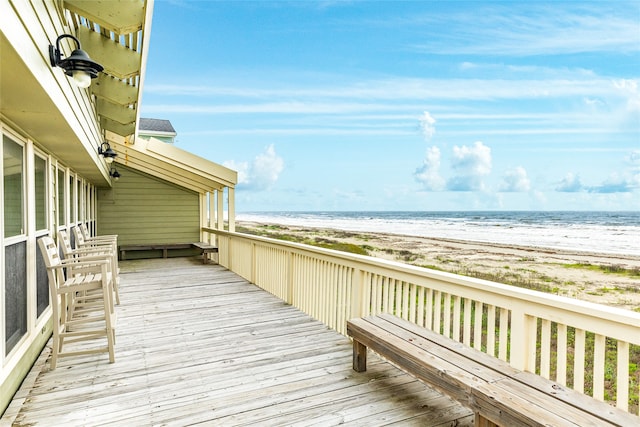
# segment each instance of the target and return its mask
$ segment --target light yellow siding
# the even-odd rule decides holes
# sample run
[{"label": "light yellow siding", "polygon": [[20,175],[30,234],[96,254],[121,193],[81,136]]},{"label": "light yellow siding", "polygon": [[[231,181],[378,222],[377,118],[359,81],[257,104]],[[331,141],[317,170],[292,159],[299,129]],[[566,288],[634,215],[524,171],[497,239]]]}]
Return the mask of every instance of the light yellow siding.
[{"label": "light yellow siding", "polygon": [[97,214],[98,234],[118,234],[118,245],[138,244],[187,243],[199,241],[199,197],[198,193],[177,186],[170,183],[118,164],[118,170],[122,176],[111,188],[98,189],[98,210]]}]

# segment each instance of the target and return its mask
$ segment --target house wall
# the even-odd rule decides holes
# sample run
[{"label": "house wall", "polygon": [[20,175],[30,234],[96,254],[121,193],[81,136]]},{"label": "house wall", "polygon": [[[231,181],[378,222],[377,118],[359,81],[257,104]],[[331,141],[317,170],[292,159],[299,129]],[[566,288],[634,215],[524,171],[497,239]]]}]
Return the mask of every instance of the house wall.
[{"label": "house wall", "polygon": [[[117,168],[122,177],[110,188],[102,188],[98,190],[97,234],[118,234],[118,245],[160,243],[188,243],[200,241],[200,198],[198,193],[186,189],[119,164]],[[132,258],[161,256],[161,251],[147,252],[130,252]],[[186,255],[195,253],[189,249],[188,251],[172,251],[169,255]],[[131,257],[127,254],[127,259]]]},{"label": "house wall", "polygon": [[[6,0],[0,2],[0,127],[0,150],[3,154],[0,163],[4,178],[0,183],[0,413],[4,412],[12,397],[51,336],[51,303],[43,260],[37,249],[37,239],[44,235],[56,236],[56,231],[63,228],[68,230],[82,222],[94,225],[96,177],[105,177],[107,168],[96,152],[102,137],[93,102],[87,90],[78,88],[57,68],[52,68],[48,59],[48,47],[58,35],[69,31],[59,8],[61,2]],[[88,172],[94,176],[87,180]]]},{"label": "house wall", "polygon": [[52,334],[51,323],[51,305],[47,277],[43,259],[37,248],[37,240],[44,235],[56,236],[57,230],[64,229],[68,231],[83,222],[91,226],[95,223],[95,187],[74,170],[62,164],[53,154],[49,153],[19,127],[3,122],[0,116],[0,150],[3,154],[0,166],[3,172],[3,179],[0,183],[0,247],[0,413],[2,413]]},{"label": "house wall", "polygon": [[157,135],[145,135],[139,134],[138,137],[142,139],[148,140],[152,137],[166,143],[173,144],[175,139],[175,136]]}]

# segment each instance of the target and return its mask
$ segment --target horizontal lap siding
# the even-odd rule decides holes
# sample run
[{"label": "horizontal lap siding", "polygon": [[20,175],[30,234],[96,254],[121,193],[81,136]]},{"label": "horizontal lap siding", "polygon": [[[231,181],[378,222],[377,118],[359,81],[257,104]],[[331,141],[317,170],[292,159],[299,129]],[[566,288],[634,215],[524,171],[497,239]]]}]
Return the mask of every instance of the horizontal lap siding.
[{"label": "horizontal lap siding", "polygon": [[110,189],[98,189],[98,234],[117,234],[119,245],[154,243],[186,243],[199,241],[199,194],[118,164],[118,169],[122,176]]}]

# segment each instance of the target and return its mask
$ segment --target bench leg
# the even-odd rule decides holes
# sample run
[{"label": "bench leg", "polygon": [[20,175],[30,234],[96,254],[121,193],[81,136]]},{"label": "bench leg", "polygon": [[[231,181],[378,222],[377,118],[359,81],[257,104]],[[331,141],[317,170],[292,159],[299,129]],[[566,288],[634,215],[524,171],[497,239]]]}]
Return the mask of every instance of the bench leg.
[{"label": "bench leg", "polygon": [[357,372],[366,372],[367,356],[367,347],[359,342],[353,339],[353,369]]},{"label": "bench leg", "polygon": [[493,422],[476,412],[475,415],[474,427],[499,427],[499,425]]}]

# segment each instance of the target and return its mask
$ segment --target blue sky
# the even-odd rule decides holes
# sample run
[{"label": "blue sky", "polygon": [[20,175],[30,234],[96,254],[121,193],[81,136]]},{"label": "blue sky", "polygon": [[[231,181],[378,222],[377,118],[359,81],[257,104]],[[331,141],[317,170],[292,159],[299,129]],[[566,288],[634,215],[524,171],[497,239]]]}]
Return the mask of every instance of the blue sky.
[{"label": "blue sky", "polygon": [[640,210],[640,2],[606,1],[505,2],[417,1],[155,1],[141,115],[170,120],[178,133],[176,146],[239,171],[235,206],[238,212],[293,210]]}]

